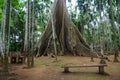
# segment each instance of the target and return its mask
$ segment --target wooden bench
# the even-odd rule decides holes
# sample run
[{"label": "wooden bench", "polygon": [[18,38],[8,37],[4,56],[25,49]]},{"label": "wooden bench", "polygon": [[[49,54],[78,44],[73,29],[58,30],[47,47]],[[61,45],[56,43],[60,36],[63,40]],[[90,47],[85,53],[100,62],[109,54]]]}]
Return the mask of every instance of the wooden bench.
[{"label": "wooden bench", "polygon": [[64,68],[64,72],[67,73],[69,72],[69,68],[75,68],[88,67],[98,67],[99,71],[100,74],[104,74],[105,72],[104,71],[104,67],[108,66],[105,64],[92,64],[90,65],[86,65],[74,66],[65,66],[61,67]]}]

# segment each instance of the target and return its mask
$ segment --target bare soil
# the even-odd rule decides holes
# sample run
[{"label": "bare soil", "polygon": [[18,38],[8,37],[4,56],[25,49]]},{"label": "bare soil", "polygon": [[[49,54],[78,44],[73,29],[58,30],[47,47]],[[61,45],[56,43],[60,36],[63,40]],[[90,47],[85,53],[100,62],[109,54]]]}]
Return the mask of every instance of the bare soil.
[{"label": "bare soil", "polygon": [[[71,56],[59,56],[57,62],[53,61],[55,60],[55,58],[47,57],[43,57],[35,58],[35,66],[33,68],[27,69],[22,68],[26,66],[25,64],[23,65],[11,65],[10,68],[9,72],[13,74],[13,76],[9,76],[9,79],[7,80],[120,80],[120,63],[116,63],[112,62],[113,60],[113,56],[108,56],[111,61],[110,62],[106,61],[106,62],[108,66],[104,68],[106,73],[107,74],[103,75],[98,74],[98,69],[97,67],[77,68],[71,68],[70,71],[72,72],[68,73],[63,73],[63,68],[60,68],[64,65],[77,65],[94,64],[98,64],[100,61],[100,59],[96,58],[94,58],[94,62],[90,62],[90,57]],[[0,80],[4,80],[2,79],[0,79]],[[120,61],[120,56],[119,59]]]}]

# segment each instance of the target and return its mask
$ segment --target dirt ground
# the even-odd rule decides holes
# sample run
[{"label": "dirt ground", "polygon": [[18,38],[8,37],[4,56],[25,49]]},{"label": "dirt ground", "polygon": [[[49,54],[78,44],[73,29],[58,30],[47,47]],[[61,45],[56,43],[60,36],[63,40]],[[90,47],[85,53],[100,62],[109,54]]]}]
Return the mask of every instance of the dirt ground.
[{"label": "dirt ground", "polygon": [[[111,62],[113,61],[113,56],[108,56],[111,61],[110,62],[106,61],[107,65],[108,65],[105,69],[106,74],[104,75],[102,75],[98,74],[98,69],[97,67],[93,67],[92,69],[92,67],[76,68],[70,68],[70,73],[63,73],[63,68],[60,68],[64,65],[77,65],[94,64],[98,64],[100,61],[100,59],[96,58],[94,58],[94,62],[90,62],[90,57],[71,56],[59,56],[57,62],[53,61],[55,60],[55,58],[47,57],[43,57],[35,58],[35,66],[33,68],[27,69],[22,68],[26,66],[27,65],[10,65],[10,70],[8,71],[14,75],[15,76],[11,76],[10,75],[9,80],[120,80],[120,63],[115,63]],[[4,80],[2,79],[0,79],[0,80]],[[119,59],[120,61],[120,56]]]}]

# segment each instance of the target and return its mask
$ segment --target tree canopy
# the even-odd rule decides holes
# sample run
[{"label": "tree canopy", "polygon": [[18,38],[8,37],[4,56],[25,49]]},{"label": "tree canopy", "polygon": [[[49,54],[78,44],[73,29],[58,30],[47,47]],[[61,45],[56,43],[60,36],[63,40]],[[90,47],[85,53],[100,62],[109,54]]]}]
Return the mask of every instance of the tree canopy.
[{"label": "tree canopy", "polygon": [[[102,42],[104,51],[113,51],[114,46],[113,41],[114,37],[110,20],[111,19],[110,12],[110,0],[76,0],[76,5],[73,5],[73,0],[66,0],[67,6],[68,11],[71,19],[78,28],[82,35],[82,36],[87,44],[91,45],[91,43],[94,44],[94,50],[99,51],[100,51],[100,48],[101,40],[102,38]],[[10,29],[10,51],[23,51],[24,41],[25,28],[26,12],[26,5],[27,1],[18,0],[14,0],[11,4],[11,10]],[[35,38],[34,44],[37,44],[39,41],[40,37],[43,33],[45,29],[47,26],[47,24],[50,12],[52,1],[48,0],[34,0],[35,2],[35,33],[34,40]],[[112,5],[114,21],[113,21],[115,24],[116,37],[118,49],[120,49],[120,1],[118,0],[112,0]],[[3,14],[4,0],[1,0],[0,3],[0,23],[2,26],[2,18]],[[31,0],[31,3],[33,3],[33,0]]]}]

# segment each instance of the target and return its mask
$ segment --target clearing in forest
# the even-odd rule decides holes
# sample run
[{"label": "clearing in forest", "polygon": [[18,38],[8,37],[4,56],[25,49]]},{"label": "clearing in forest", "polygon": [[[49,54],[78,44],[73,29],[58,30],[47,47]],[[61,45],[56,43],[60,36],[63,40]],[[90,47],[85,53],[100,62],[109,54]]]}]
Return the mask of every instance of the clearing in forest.
[{"label": "clearing in forest", "polygon": [[[113,56],[108,56],[111,61],[110,62],[106,61],[108,66],[106,67],[105,68],[105,72],[108,74],[104,75],[101,75],[96,72],[98,72],[98,68],[97,67],[93,68],[90,67],[86,68],[74,68],[69,70],[72,72],[68,73],[63,73],[63,68],[61,68],[61,66],[66,65],[76,65],[93,64],[98,64],[100,60],[101,59],[95,58],[94,57],[94,62],[90,62],[90,57],[71,56],[58,56],[58,62],[54,62],[55,59],[50,57],[48,57],[42,56],[44,57],[36,58],[35,59],[35,64],[34,68],[27,69],[23,69],[23,67],[26,65],[11,65],[10,69],[10,73],[14,73],[16,75],[15,77],[16,79],[14,80],[120,80],[120,63],[116,63],[112,62],[113,58]],[[120,60],[120,57],[119,58]]]}]

